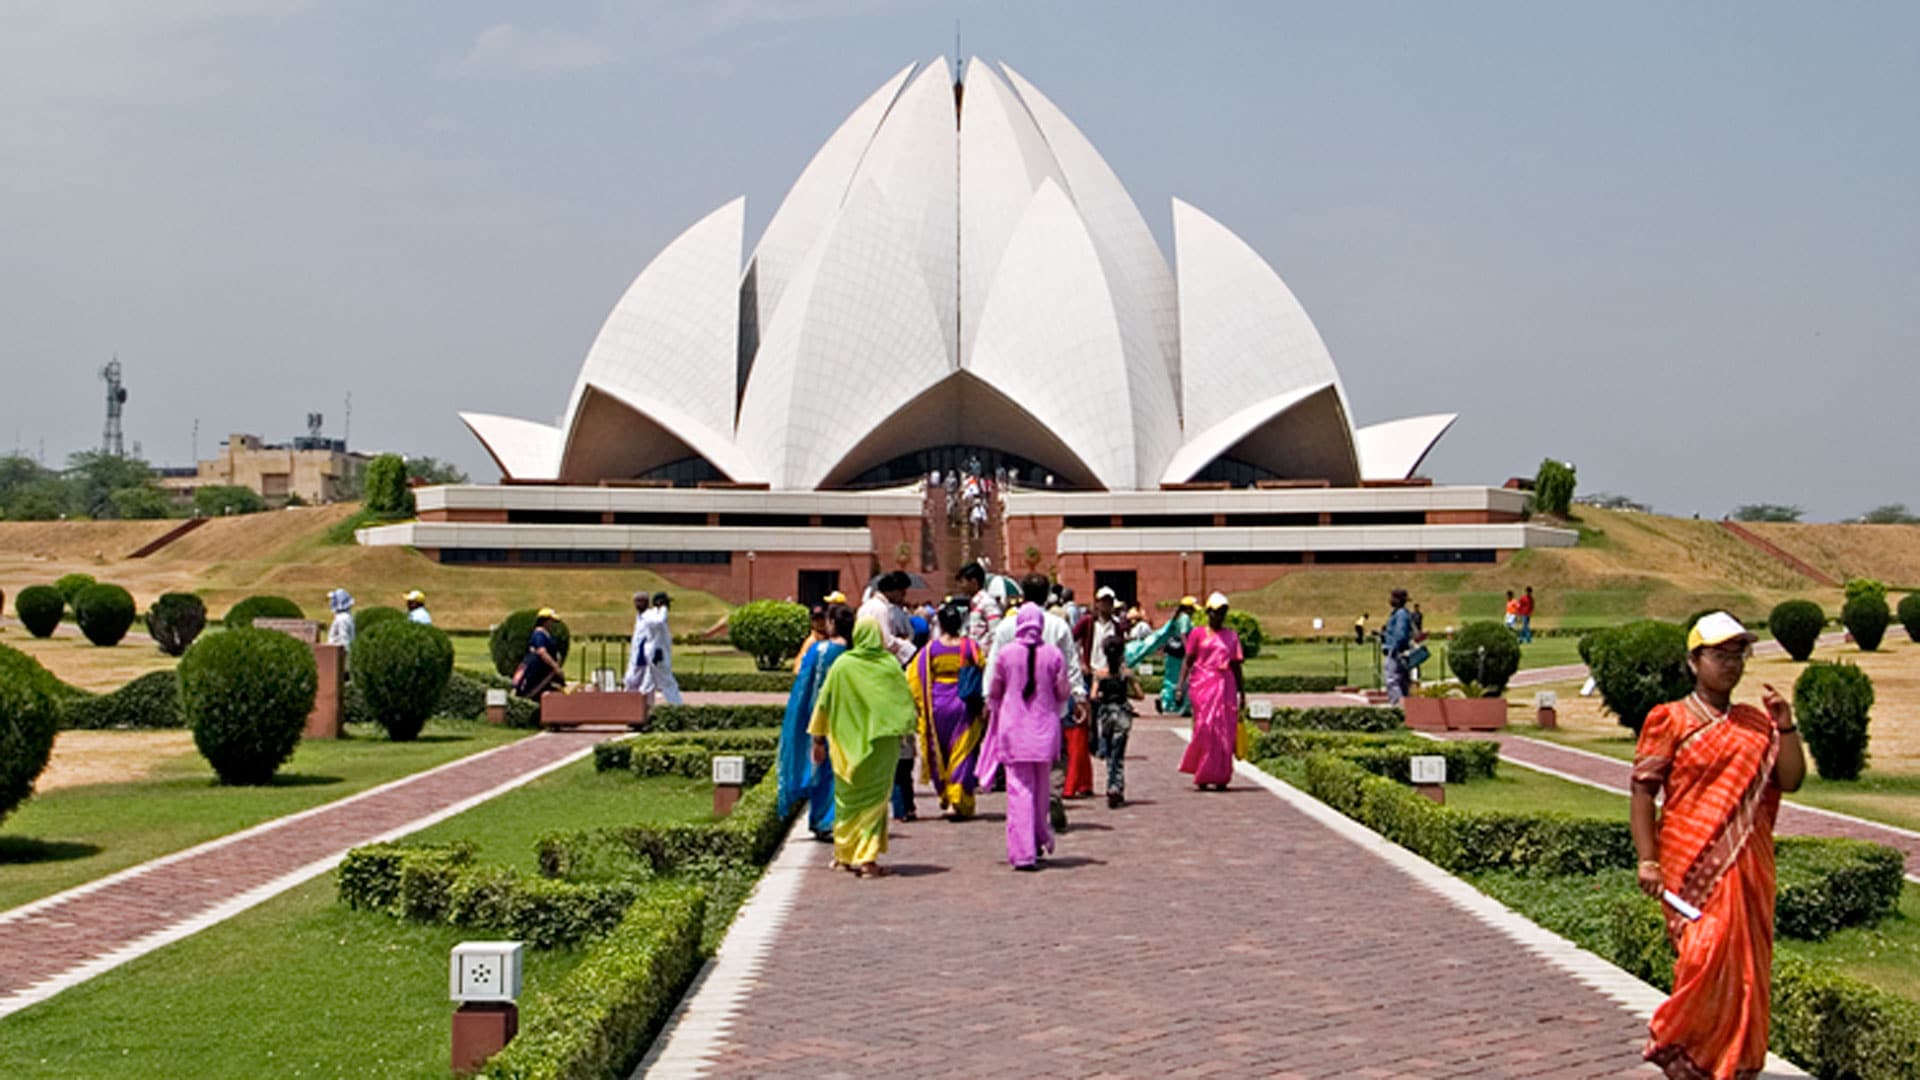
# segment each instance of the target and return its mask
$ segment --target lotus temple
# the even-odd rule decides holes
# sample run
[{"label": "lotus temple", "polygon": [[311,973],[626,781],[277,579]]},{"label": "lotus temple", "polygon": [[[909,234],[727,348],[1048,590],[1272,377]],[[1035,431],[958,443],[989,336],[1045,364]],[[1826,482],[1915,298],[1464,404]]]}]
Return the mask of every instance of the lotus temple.
[{"label": "lotus temple", "polygon": [[[737,601],[768,595],[810,600],[896,566],[920,572],[939,589],[964,560],[985,555],[1006,572],[1049,571],[1080,590],[1111,583],[1127,600],[1251,588],[1310,565],[1492,563],[1523,547],[1572,545],[1573,533],[1524,522],[1525,493],[1505,487],[1435,485],[1418,470],[1455,415],[1416,416],[1357,428],[1342,379],[1310,317],[1267,261],[1221,223],[1178,199],[1172,202],[1173,259],[1166,258],[1131,196],[1086,137],[1052,101],[1010,67],[939,59],[898,71],[850,114],[808,163],[749,251],[743,198],[726,203],[685,231],[644,268],[609,314],[554,422],[476,413],[460,415],[501,470],[500,484],[423,488],[417,521],[362,530],[362,543],[409,545],[450,564],[643,565],[674,581]],[[976,526],[954,508],[946,477],[979,473],[987,521]]]}]

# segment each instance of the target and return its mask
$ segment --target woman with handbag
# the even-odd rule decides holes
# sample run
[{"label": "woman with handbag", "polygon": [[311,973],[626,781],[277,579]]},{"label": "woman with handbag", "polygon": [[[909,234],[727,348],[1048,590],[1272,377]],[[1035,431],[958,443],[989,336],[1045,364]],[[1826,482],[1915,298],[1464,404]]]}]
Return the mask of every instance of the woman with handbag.
[{"label": "woman with handbag", "polygon": [[964,635],[969,610],[964,602],[949,597],[936,614],[938,635],[923,646],[908,669],[909,686],[918,709],[918,731],[922,747],[922,778],[932,783],[944,810],[954,821],[972,818],[975,809],[976,759],[987,726],[983,714],[984,663],[976,643]]}]

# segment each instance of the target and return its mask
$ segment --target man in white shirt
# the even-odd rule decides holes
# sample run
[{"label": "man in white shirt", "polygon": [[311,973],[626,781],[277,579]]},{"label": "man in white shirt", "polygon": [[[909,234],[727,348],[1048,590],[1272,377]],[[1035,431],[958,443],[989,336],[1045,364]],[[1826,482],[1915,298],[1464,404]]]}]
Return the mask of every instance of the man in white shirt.
[{"label": "man in white shirt", "polygon": [[[867,598],[857,612],[857,620],[873,619],[880,628],[883,647],[900,662],[903,669],[912,663],[917,653],[913,640],[911,616],[904,607],[905,595],[913,580],[904,572],[896,570],[882,575],[874,581]],[[901,821],[918,820],[913,795],[913,770],[916,758],[917,735],[901,738],[892,796],[894,819]]]},{"label": "man in white shirt", "polygon": [[648,609],[638,620],[646,627],[646,669],[640,680],[640,691],[648,694],[659,692],[667,704],[676,705],[684,704],[682,695],[672,671],[671,632],[668,620],[671,598],[666,592],[656,592],[651,598]]},{"label": "man in white shirt", "polygon": [[650,639],[650,628],[645,617],[649,607],[649,596],[644,592],[636,592],[632,597],[636,616],[630,644],[630,654],[623,684],[626,691],[635,692],[640,691],[648,664],[647,656]]},{"label": "man in white shirt", "polygon": [[[1072,630],[1065,620],[1051,613],[1046,613],[1042,625],[1042,641],[1059,649],[1064,658],[1072,696],[1071,710],[1062,718],[1063,726],[1088,722],[1087,688]],[[1052,770],[1049,813],[1051,822],[1056,831],[1065,829],[1067,821],[1064,806],[1064,756],[1055,760]],[[1044,574],[1031,574],[1020,580],[1024,601],[1044,608],[1052,585]],[[1011,645],[1015,638],[1016,620],[1011,611],[1000,622],[994,633],[993,655],[997,657],[1003,647]]]}]

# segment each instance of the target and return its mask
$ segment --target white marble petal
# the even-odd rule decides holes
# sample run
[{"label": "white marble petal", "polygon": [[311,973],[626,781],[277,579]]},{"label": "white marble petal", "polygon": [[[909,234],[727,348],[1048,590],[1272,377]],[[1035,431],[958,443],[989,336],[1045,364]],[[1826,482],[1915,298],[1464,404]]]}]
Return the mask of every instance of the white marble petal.
[{"label": "white marble petal", "polygon": [[1458,414],[1446,413],[1411,417],[1380,423],[1357,429],[1355,438],[1362,478],[1368,480],[1400,480],[1412,477],[1435,445],[1458,418]]},{"label": "white marble petal", "polygon": [[974,57],[966,66],[965,91],[959,135],[959,207],[960,365],[965,367],[993,279],[1009,240],[1041,183],[1050,179],[1065,190],[1068,186],[1045,140],[1024,105],[989,66]]},{"label": "white marble petal", "polygon": [[517,418],[485,413],[463,412],[458,416],[481,443],[506,479],[553,479],[557,474],[563,432],[555,426]]},{"label": "white marble petal", "polygon": [[1327,480],[1339,487],[1357,483],[1360,474],[1349,421],[1336,387],[1330,381],[1297,388],[1249,404],[1224,417],[1209,428],[1189,432],[1187,440],[1168,464],[1160,480],[1178,484],[1190,481],[1216,459],[1226,454],[1284,478]]}]

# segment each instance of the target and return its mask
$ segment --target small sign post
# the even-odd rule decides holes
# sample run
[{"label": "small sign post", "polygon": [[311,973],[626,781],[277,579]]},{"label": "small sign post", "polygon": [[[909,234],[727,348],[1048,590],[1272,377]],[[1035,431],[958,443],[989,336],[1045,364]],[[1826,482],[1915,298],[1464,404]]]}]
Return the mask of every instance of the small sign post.
[{"label": "small sign post", "polygon": [[1536,711],[1537,725],[1543,729],[1557,729],[1557,693],[1552,691],[1541,691],[1536,694]]},{"label": "small sign post", "polygon": [[453,1074],[464,1075],[478,1071],[487,1060],[502,1049],[517,1033],[518,1013],[516,1001],[522,987],[522,943],[505,941],[462,942],[454,947],[450,960],[450,996],[458,1005],[452,1019],[451,1060]]},{"label": "small sign post", "polygon": [[489,688],[486,692],[486,717],[489,723],[496,726],[504,726],[507,722],[508,690],[501,688]]},{"label": "small sign post", "polygon": [[716,756],[711,759],[714,788],[714,817],[719,818],[728,817],[742,795],[745,784],[745,770],[744,757],[736,755]]},{"label": "small sign post", "polygon": [[1257,699],[1249,701],[1248,706],[1249,717],[1263,733],[1270,731],[1274,708],[1273,704],[1270,700]]},{"label": "small sign post", "polygon": [[1417,755],[1409,758],[1410,780],[1416,790],[1438,804],[1444,805],[1445,799],[1444,785],[1446,780],[1447,766],[1446,758],[1441,755]]}]

